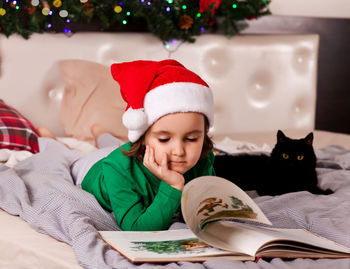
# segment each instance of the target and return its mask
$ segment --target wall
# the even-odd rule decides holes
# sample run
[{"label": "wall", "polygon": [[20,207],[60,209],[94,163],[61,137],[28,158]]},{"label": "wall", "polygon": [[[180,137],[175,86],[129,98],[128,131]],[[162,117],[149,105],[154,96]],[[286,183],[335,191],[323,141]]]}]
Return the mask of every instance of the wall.
[{"label": "wall", "polygon": [[321,17],[336,18],[350,18],[350,0],[271,0],[270,9],[273,15],[301,16]]}]

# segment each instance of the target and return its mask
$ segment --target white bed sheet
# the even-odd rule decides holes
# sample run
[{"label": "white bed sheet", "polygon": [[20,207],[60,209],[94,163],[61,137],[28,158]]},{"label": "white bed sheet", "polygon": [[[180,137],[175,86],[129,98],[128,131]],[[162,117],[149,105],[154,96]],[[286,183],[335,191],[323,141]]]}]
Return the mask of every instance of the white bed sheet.
[{"label": "white bed sheet", "polygon": [[[65,243],[60,242],[50,236],[42,234],[36,231],[26,222],[17,216],[13,216],[0,209],[0,221],[1,225],[0,234],[0,268],[48,268],[52,269],[59,268],[75,269],[82,268],[77,262],[75,255],[71,247]],[[323,131],[314,131],[314,142],[315,148],[322,148],[329,145],[339,145],[350,148],[350,135]],[[272,132],[259,133],[233,134],[225,136],[237,141],[253,143],[259,147],[265,144],[272,148],[276,141],[276,134]],[[299,138],[307,135],[309,131],[285,131],[285,134],[295,138]],[[225,137],[215,137],[214,140],[219,141]]]},{"label": "white bed sheet", "polygon": [[59,241],[49,236],[36,231],[26,222],[18,216],[11,215],[0,209],[0,221],[1,225],[0,234],[0,268],[15,269],[13,268],[29,269],[33,268],[40,269],[81,269],[82,267],[78,264],[74,253],[71,247],[67,244]]}]

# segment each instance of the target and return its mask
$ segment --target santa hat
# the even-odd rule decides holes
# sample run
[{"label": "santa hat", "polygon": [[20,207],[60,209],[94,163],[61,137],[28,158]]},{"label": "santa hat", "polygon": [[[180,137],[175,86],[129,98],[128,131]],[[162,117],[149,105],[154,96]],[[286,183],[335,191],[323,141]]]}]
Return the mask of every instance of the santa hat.
[{"label": "santa hat", "polygon": [[136,61],[117,64],[112,64],[111,71],[113,78],[119,83],[122,97],[128,103],[122,119],[125,126],[128,130],[128,137],[131,142],[137,141],[147,130],[153,123],[163,116],[171,113],[182,112],[199,112],[204,114],[207,118],[211,127],[213,124],[213,97],[212,92],[208,85],[197,75],[183,66],[178,62],[174,60],[165,60],[161,61]]}]

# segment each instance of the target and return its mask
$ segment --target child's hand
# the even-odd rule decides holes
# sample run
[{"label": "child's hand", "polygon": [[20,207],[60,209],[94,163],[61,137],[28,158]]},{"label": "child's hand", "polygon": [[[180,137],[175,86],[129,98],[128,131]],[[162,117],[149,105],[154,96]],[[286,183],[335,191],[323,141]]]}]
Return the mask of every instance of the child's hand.
[{"label": "child's hand", "polygon": [[168,166],[167,159],[167,155],[165,152],[160,164],[156,163],[154,149],[152,148],[148,145],[146,145],[146,148],[144,156],[143,163],[150,171],[153,174],[159,179],[163,181],[169,185],[181,191],[183,190],[185,180],[184,179],[183,175],[175,171],[169,169]]}]

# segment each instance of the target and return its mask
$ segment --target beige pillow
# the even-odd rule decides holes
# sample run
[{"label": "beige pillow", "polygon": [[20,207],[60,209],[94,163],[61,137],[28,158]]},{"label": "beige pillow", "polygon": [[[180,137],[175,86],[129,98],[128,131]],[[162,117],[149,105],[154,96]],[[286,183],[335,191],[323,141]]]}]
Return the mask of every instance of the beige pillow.
[{"label": "beige pillow", "polygon": [[119,85],[112,77],[110,73],[110,67],[96,63],[82,60],[64,60],[59,63],[62,70],[65,86],[64,96],[62,102],[61,117],[63,128],[67,136],[94,143],[94,140],[90,128],[92,124],[99,123],[110,133],[124,140],[127,140],[127,130],[122,123],[122,115],[125,109],[126,105],[120,94]]}]

